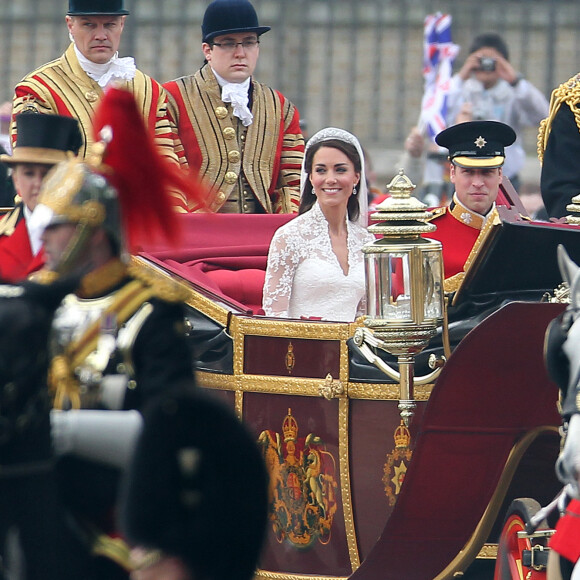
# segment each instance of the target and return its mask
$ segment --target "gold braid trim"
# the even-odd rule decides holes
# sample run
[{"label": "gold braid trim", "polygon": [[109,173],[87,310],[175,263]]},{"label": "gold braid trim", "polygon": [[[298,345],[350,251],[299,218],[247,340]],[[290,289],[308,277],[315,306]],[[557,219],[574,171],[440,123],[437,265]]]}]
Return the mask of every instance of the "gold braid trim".
[{"label": "gold braid trim", "polygon": [[578,73],[553,91],[551,97],[548,117],[541,121],[539,128],[537,143],[537,152],[540,163],[543,163],[544,153],[551,130],[552,123],[562,103],[566,103],[570,108],[574,116],[578,130],[580,131],[580,110],[575,105],[580,102],[580,73]]},{"label": "gold braid trim", "polygon": [[20,204],[3,216],[0,222],[0,235],[7,236],[11,236],[14,232],[19,219],[20,215],[23,210],[21,204]]},{"label": "gold braid trim", "polygon": [[49,388],[55,393],[53,405],[54,409],[63,409],[67,399],[73,409],[80,409],[81,405],[79,384],[72,372],[67,357],[63,355],[53,357],[48,374],[48,380]]},{"label": "gold braid trim", "polygon": [[127,321],[137,310],[141,305],[152,297],[154,293],[151,287],[146,286],[139,280],[133,280],[127,284],[116,293],[114,301],[103,313],[102,317],[96,320],[79,339],[71,343],[66,349],[64,354],[53,358],[49,372],[49,387],[54,393],[54,408],[62,409],[65,402],[69,399],[73,409],[80,408],[79,384],[74,377],[74,371],[96,347],[100,335],[101,319],[111,314],[115,314],[117,322],[120,325]]},{"label": "gold braid trim", "polygon": [[184,302],[189,296],[188,290],[184,285],[162,273],[150,268],[145,267],[134,258],[128,268],[128,272],[134,278],[139,280],[151,288],[152,295],[165,301],[171,303]]},{"label": "gold braid trim", "polygon": [[120,566],[128,572],[133,571],[134,567],[130,555],[130,549],[127,543],[122,539],[118,537],[112,537],[102,533],[97,535],[93,540],[92,550],[93,555],[104,557],[111,560]]}]

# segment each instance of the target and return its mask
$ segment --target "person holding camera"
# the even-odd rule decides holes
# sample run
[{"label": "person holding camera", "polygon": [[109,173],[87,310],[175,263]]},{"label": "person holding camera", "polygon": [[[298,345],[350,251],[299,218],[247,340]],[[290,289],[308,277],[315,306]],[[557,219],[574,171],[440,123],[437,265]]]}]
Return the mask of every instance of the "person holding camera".
[{"label": "person holding camera", "polygon": [[522,131],[524,127],[531,126],[537,127],[548,114],[549,106],[546,96],[519,74],[509,61],[509,53],[507,45],[502,37],[495,33],[484,33],[475,37],[469,50],[469,54],[459,72],[453,76],[448,97],[447,125],[452,125],[458,122],[457,117],[461,115],[462,120],[493,120],[502,122],[513,128],[517,136],[515,143],[506,149],[504,175],[508,177],[515,189],[520,189],[519,173],[525,164],[525,154],[522,144]]}]

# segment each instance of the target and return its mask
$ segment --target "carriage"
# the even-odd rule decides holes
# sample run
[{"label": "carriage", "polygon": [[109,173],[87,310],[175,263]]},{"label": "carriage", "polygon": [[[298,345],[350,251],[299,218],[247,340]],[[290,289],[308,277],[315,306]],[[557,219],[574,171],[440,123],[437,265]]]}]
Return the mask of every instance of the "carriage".
[{"label": "carriage", "polygon": [[[287,215],[183,215],[187,242],[179,252],[156,245],[133,258],[153,275],[174,278],[187,292],[188,335],[194,354],[198,383],[225,401],[250,428],[262,450],[270,475],[270,518],[265,547],[256,578],[290,580],[351,578],[355,580],[440,580],[469,575],[476,562],[496,560],[499,540],[508,509],[517,498],[530,498],[545,506],[561,489],[553,471],[560,444],[557,388],[545,372],[543,346],[546,327],[564,308],[555,291],[562,281],[555,260],[556,246],[564,243],[573,259],[580,260],[580,228],[574,225],[533,222],[508,182],[502,186],[496,222],[473,251],[463,284],[451,295],[447,322],[415,360],[417,374],[429,375],[429,358],[450,351],[438,378],[414,385],[414,414],[408,424],[401,419],[399,384],[368,362],[353,337],[364,321],[348,323],[308,319],[275,319],[264,316],[260,303],[269,242],[275,230],[292,217]],[[512,507],[506,556],[504,527],[504,554],[522,574],[497,578],[525,578],[528,569],[520,558],[529,552],[532,540],[516,536],[524,517]],[[244,534],[244,522],[224,522],[223,534]],[[389,353],[376,353],[390,364]]]}]

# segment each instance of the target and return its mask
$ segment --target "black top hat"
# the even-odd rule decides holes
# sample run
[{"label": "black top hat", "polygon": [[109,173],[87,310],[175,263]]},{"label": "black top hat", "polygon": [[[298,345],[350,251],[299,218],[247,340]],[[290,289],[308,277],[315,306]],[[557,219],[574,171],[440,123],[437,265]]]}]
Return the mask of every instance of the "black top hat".
[{"label": "black top hat", "polygon": [[504,149],[515,141],[516,135],[513,129],[504,123],[493,121],[471,121],[452,126],[439,133],[435,139],[436,143],[449,150],[449,159],[455,164],[461,167],[474,168],[493,168],[502,166],[505,159],[505,153]]},{"label": "black top hat", "polygon": [[124,0],[69,0],[69,9],[67,14],[72,16],[89,15],[128,15],[129,11],[124,8]]},{"label": "black top hat", "polygon": [[83,140],[78,121],[74,118],[57,115],[30,113],[21,113],[15,117],[17,132],[17,141],[14,147],[12,156],[6,155],[0,155],[0,161],[10,165],[22,163],[56,164],[67,159],[71,151],[75,156],[81,147]]},{"label": "black top hat", "polygon": [[227,34],[243,32],[254,32],[260,35],[270,30],[270,26],[259,26],[258,19],[255,9],[248,0],[213,0],[206,9],[202,24],[202,42],[208,42],[218,36]]},{"label": "black top hat", "polygon": [[[124,486],[121,507],[121,526],[127,538],[135,544],[157,549],[181,558],[188,565],[194,577],[215,580],[252,580],[265,536],[268,513],[268,477],[263,457],[255,438],[235,414],[218,399],[181,385],[166,390],[160,397],[149,402],[144,410],[144,424]],[[223,529],[233,522],[238,527],[227,534]]]}]

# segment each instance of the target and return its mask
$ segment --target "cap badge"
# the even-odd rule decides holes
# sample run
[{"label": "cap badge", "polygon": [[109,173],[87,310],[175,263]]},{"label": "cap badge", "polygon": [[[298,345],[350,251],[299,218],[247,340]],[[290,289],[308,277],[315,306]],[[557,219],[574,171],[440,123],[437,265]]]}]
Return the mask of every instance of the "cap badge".
[{"label": "cap badge", "polygon": [[475,146],[479,148],[483,148],[487,143],[487,141],[481,136],[479,136],[474,142]]}]

